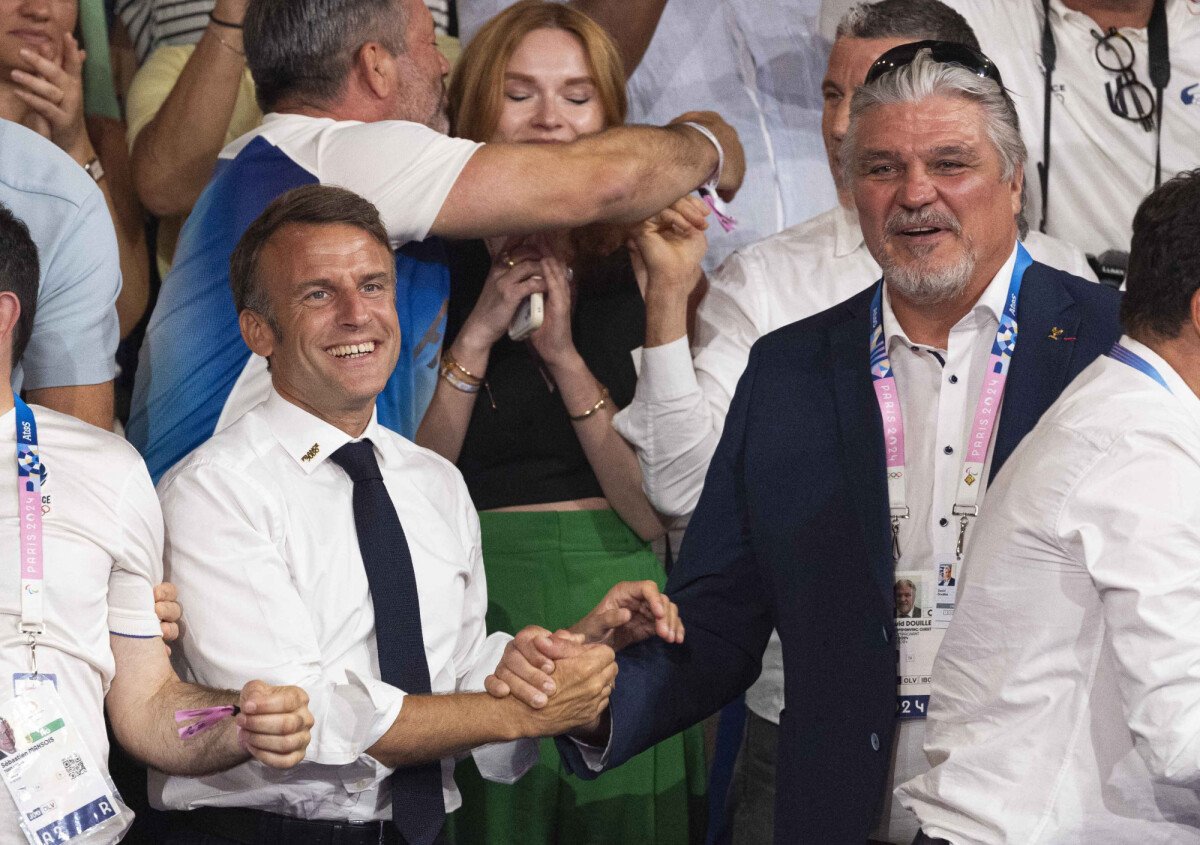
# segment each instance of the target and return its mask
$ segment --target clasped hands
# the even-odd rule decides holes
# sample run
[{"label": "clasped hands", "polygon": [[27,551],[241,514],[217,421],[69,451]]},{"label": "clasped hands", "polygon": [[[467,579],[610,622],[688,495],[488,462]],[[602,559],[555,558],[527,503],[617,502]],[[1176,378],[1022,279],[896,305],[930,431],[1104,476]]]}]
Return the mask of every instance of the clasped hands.
[{"label": "clasped hands", "polygon": [[537,735],[550,736],[571,732],[585,738],[599,734],[618,672],[614,654],[626,647],[656,635],[668,643],[683,643],[685,631],[677,606],[661,592],[653,580],[617,583],[591,612],[570,628],[553,632],[539,626],[529,626],[520,631],[508,645],[493,674],[485,680],[485,690],[497,699],[512,697],[529,708],[528,716],[537,725]]}]

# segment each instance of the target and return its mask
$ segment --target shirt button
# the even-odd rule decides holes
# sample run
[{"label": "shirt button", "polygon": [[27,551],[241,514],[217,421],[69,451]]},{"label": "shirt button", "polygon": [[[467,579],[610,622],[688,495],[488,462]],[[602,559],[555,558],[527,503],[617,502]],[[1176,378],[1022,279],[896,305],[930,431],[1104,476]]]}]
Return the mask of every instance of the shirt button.
[{"label": "shirt button", "polygon": [[949,382],[952,384],[957,384],[958,380],[957,376],[953,374],[949,376]]},{"label": "shirt button", "polygon": [[877,752],[880,750],[880,741],[879,737],[877,733],[871,733],[870,737],[870,741],[872,749]]},{"label": "shirt button", "polygon": [[943,527],[947,526],[948,524],[948,520],[944,517],[939,519],[939,525]]},{"label": "shirt button", "polygon": [[953,454],[954,451],[952,446],[948,445],[944,447],[944,453],[948,455]]}]

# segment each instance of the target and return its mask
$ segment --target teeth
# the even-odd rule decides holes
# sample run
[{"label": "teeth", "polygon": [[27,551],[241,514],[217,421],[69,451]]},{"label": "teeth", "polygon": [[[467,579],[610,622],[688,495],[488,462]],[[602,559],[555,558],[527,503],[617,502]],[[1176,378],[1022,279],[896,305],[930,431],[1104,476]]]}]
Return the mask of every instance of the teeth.
[{"label": "teeth", "polygon": [[373,352],[375,348],[375,342],[368,341],[360,344],[352,344],[336,346],[328,349],[327,352],[335,357],[344,357],[355,356],[368,353]]}]

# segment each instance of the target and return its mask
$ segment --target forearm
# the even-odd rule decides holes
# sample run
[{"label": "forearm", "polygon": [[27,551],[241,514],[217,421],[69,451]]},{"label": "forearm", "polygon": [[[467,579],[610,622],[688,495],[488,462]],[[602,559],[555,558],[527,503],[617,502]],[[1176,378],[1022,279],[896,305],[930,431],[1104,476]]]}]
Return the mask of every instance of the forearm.
[{"label": "forearm", "polygon": [[388,731],[366,752],[386,766],[393,767],[411,766],[461,754],[478,746],[496,742],[504,742],[534,735],[521,712],[528,708],[513,699],[496,699],[485,693],[454,693],[445,695],[407,695],[399,715]]},{"label": "forearm", "polygon": [[701,185],[717,166],[717,150],[700,132],[680,125],[665,127],[629,126],[616,128],[566,144],[485,144],[470,158],[448,196],[430,232],[450,238],[492,237],[579,228],[598,221],[634,223],[645,219]]},{"label": "forearm", "polygon": [[666,0],[642,0],[632,3],[615,3],[610,0],[573,0],[572,5],[589,16],[606,30],[617,46],[622,58],[626,75],[631,76],[639,64],[650,44],[666,4]]},{"label": "forearm", "polygon": [[235,50],[242,50],[241,31],[210,23],[171,91],[155,116],[138,134],[133,146],[132,161],[136,190],[145,206],[159,216],[181,215],[189,211],[210,179],[220,151],[224,145],[238,95],[246,59]]},{"label": "forearm", "polygon": [[113,381],[107,381],[100,384],[38,388],[25,390],[27,401],[31,404],[41,405],[71,416],[106,430],[111,430],[114,416]]},{"label": "forearm", "polygon": [[[617,433],[612,424],[615,410],[610,399],[606,405],[585,418],[572,422],[577,437],[608,502],[632,530],[645,540],[657,538],[665,531],[662,523],[643,490],[641,473],[636,455],[628,443]],[[576,353],[561,363],[550,364],[551,372],[569,415],[578,416],[592,408],[601,397],[602,386]]]},{"label": "forearm", "polygon": [[157,689],[147,689],[144,697],[134,705],[108,709],[113,730],[122,747],[134,758],[165,773],[189,776],[202,776],[225,770],[248,760],[251,756],[237,742],[237,727],[233,718],[223,719],[210,729],[187,740],[180,739],[174,713],[178,710],[233,705],[238,704],[239,692],[212,689],[182,682],[172,672]]},{"label": "forearm", "polygon": [[121,339],[129,334],[145,312],[149,295],[149,260],[142,209],[134,192],[129,157],[124,138],[124,126],[121,122],[106,118],[91,117],[86,119],[87,131],[86,142],[76,157],[83,166],[94,157],[99,159],[106,175],[97,182],[103,196],[116,233],[122,282],[116,305]]},{"label": "forearm", "polygon": [[[445,377],[439,377],[434,394],[415,436],[416,443],[437,453],[451,462],[456,462],[460,454],[475,403],[479,397],[479,392],[469,393],[454,387]],[[490,345],[474,344],[460,334],[448,351],[449,355],[471,374],[484,378],[490,355]]]}]

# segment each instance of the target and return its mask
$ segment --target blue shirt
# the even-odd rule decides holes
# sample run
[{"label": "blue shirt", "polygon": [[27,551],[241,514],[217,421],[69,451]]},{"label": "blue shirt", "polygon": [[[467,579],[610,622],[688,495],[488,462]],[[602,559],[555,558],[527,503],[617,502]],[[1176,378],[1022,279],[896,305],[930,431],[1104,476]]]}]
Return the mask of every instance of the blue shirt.
[{"label": "blue shirt", "polygon": [[116,302],[121,283],[119,256],[114,227],[101,191],[82,167],[50,141],[18,124],[0,118],[0,202],[27,226],[39,254],[39,284],[37,306],[30,340],[20,363],[13,369],[12,384],[17,390],[96,384],[112,381],[116,371],[115,354],[119,336]]}]

